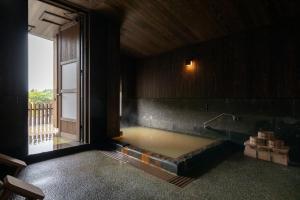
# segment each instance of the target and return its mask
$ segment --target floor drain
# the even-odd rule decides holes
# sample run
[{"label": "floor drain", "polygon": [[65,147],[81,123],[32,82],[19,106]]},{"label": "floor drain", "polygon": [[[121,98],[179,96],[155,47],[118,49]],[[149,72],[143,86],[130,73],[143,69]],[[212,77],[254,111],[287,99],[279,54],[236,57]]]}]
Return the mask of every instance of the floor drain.
[{"label": "floor drain", "polygon": [[125,158],[123,157],[125,156],[120,153],[113,151],[102,151],[103,154],[109,157],[122,162],[124,163],[128,163],[128,160]]},{"label": "floor drain", "polygon": [[186,186],[196,179],[194,178],[182,176],[178,176],[161,169],[155,166],[154,166],[144,163],[137,159],[116,151],[102,151],[103,154],[109,157],[122,162],[127,163],[150,174],[163,180],[169,183],[177,186],[182,188]]},{"label": "floor drain", "polygon": [[168,182],[182,188],[189,184],[190,183],[196,179],[188,177],[180,176],[176,176],[172,178],[168,181]]}]

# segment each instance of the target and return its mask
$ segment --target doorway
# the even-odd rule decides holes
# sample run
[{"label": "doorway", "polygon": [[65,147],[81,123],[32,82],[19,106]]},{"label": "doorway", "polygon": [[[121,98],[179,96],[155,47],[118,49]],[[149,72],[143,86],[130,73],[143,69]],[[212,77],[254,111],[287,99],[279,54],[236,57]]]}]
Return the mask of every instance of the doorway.
[{"label": "doorway", "polygon": [[51,4],[38,0],[28,0],[28,24],[29,72],[28,129],[29,145],[28,154],[34,154],[72,147],[88,143],[85,128],[85,117],[83,116],[85,105],[84,91],[85,85],[85,54],[83,46],[85,40],[84,35],[84,14],[76,10],[55,4]]}]

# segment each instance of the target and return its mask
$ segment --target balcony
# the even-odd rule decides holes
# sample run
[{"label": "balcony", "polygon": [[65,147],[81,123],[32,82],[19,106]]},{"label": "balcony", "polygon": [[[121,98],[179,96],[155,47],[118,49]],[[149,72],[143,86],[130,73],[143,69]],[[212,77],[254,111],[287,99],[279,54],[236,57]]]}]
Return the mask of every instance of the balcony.
[{"label": "balcony", "polygon": [[28,105],[28,136],[29,148],[28,150],[29,154],[34,154],[51,151],[64,148],[75,146],[79,145],[80,143],[71,139],[67,138],[61,136],[59,129],[53,124],[57,124],[54,121],[55,117],[54,116],[54,109],[52,103],[47,104],[39,103],[32,103]]}]

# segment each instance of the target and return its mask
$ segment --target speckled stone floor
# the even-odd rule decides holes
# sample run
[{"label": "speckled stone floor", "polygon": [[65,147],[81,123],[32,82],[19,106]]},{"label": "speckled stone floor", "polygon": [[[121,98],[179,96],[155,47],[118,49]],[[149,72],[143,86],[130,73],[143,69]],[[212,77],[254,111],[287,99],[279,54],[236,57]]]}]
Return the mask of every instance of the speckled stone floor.
[{"label": "speckled stone floor", "polygon": [[[266,162],[244,157],[241,153],[235,154],[184,188],[182,189],[150,175],[128,164],[118,161],[106,156],[99,151],[89,151],[30,165],[21,173],[20,178],[38,186],[45,192],[46,198],[50,200],[86,200],[135,199],[139,200],[150,199],[191,199],[204,200],[208,199],[235,200],[252,200],[256,199],[263,200],[300,200],[300,168],[290,167],[285,167]],[[18,197],[14,199],[22,199]]]}]

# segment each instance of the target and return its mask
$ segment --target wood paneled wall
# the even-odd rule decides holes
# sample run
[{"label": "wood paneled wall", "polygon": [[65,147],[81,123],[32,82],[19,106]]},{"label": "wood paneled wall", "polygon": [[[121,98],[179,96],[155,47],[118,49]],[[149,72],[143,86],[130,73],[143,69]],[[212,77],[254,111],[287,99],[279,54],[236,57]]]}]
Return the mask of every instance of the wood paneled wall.
[{"label": "wood paneled wall", "polygon": [[107,51],[107,63],[108,61],[107,68],[107,136],[110,138],[120,136],[120,113],[119,109],[120,97],[120,55],[120,24],[117,23],[113,24],[109,24],[107,28],[108,28],[107,43],[108,47]]},{"label": "wood paneled wall", "polygon": [[137,61],[136,59],[124,54],[121,57],[121,71],[122,89],[122,98],[131,98],[136,96],[136,89],[135,91],[136,85],[136,71]]},{"label": "wood paneled wall", "polygon": [[28,138],[27,131],[27,112],[28,74],[28,63],[27,54],[28,50],[27,43],[27,8],[28,10],[27,1],[11,0],[0,0],[0,6],[1,10],[0,15],[0,24],[1,28],[0,35],[1,40],[0,51],[1,56],[0,73],[0,92],[1,90],[0,99],[0,124],[1,128],[0,137],[0,152],[10,154],[14,156],[23,156],[27,155],[27,142]]},{"label": "wood paneled wall", "polygon": [[105,57],[106,57],[105,44],[105,33],[104,28],[105,22],[101,15],[94,12],[90,14],[90,51],[90,58],[89,81],[90,107],[90,119],[89,123],[90,129],[90,140],[91,144],[98,144],[105,138],[106,126],[106,101],[105,97],[106,87],[106,71],[104,66],[106,66]]},{"label": "wood paneled wall", "polygon": [[114,137],[120,133],[119,128],[120,125],[118,107],[119,109],[119,95],[120,73],[120,65],[119,61],[120,48],[119,32],[120,28],[118,23],[105,18],[104,16],[97,12],[92,12],[90,15],[90,63],[89,80],[90,92],[89,90],[90,98],[90,140],[92,144],[99,144],[104,142],[108,138]]},{"label": "wood paneled wall", "polygon": [[[162,55],[142,60],[136,67],[136,84],[129,86],[129,89],[137,91],[134,97],[141,98],[281,98],[300,97],[300,84],[299,73],[300,63],[299,50],[300,46],[299,39],[299,31],[297,31],[295,23],[278,27],[270,27],[237,34],[227,37],[192,46],[188,46]],[[185,70],[184,61],[191,57],[195,63],[195,69],[192,73]]]}]

